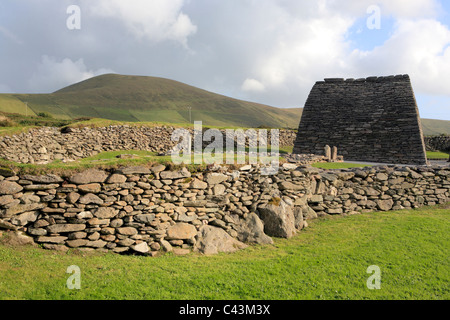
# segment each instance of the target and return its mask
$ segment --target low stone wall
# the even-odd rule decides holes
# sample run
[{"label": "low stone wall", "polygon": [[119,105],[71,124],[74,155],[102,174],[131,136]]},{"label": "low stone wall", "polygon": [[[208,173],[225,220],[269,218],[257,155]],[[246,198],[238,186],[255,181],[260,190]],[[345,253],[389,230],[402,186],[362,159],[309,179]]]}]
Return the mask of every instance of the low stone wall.
[{"label": "low stone wall", "polygon": [[450,136],[445,135],[442,135],[438,136],[432,136],[424,137],[427,152],[428,151],[450,151]]},{"label": "low stone wall", "polygon": [[18,176],[4,171],[0,177],[0,228],[29,235],[46,249],[65,250],[76,248],[83,250],[111,250],[117,253],[132,252],[150,255],[156,255],[164,251],[171,251],[177,254],[184,254],[194,251],[209,254],[220,252],[230,252],[243,248],[252,243],[272,243],[272,237],[291,237],[299,230],[307,226],[307,220],[329,214],[353,214],[359,212],[411,208],[448,202],[450,189],[450,168],[420,167],[414,168],[384,167],[346,170],[324,171],[310,167],[285,164],[275,175],[265,176],[257,166],[245,166],[240,169],[231,171],[219,166],[214,167],[216,171],[190,172],[184,168],[176,171],[166,170],[166,166],[121,168],[110,172],[92,169],[69,177],[61,177],[53,175],[35,176]]},{"label": "low stone wall", "polygon": [[[171,136],[176,127],[149,127],[143,126],[137,127],[124,125],[99,128],[71,128],[67,130],[46,127],[33,129],[26,133],[10,136],[0,137],[0,157],[18,163],[48,163],[56,160],[71,161],[92,156],[105,151],[132,150],[144,150],[154,152],[166,152],[172,149],[178,142],[171,141]],[[279,130],[280,146],[293,145],[295,138],[295,132],[288,130]],[[226,145],[225,130],[220,130],[224,137],[224,148]],[[193,138],[193,129],[190,129],[191,134]],[[205,142],[204,146],[210,144]],[[269,132],[269,142],[270,140],[270,129]]]}]

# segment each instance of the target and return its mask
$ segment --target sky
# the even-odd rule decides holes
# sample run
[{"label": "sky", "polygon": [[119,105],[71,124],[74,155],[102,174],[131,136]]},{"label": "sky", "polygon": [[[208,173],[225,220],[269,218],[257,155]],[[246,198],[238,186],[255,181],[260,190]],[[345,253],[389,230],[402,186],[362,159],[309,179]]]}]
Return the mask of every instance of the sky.
[{"label": "sky", "polygon": [[172,79],[210,91],[232,97],[284,108],[303,106],[314,83],[325,78],[356,78],[402,74],[410,74],[421,118],[450,120],[450,1],[442,0],[169,0],[1,0],[0,5],[0,93],[48,93],[91,77],[107,73],[154,76]]}]

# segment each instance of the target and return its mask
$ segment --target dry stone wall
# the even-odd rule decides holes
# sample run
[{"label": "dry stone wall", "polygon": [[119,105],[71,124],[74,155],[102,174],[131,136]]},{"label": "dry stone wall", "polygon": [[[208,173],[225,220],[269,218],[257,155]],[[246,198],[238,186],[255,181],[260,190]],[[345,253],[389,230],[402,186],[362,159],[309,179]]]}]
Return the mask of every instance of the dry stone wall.
[{"label": "dry stone wall", "polygon": [[424,137],[427,152],[428,151],[445,151],[450,152],[450,136],[445,135],[441,135],[439,136],[434,136]]},{"label": "dry stone wall", "polygon": [[346,160],[401,164],[410,164],[423,165],[427,163],[422,131],[417,106],[408,74],[384,77],[371,77],[364,79],[328,79],[316,82],[309,95],[304,108],[294,147],[294,153],[304,153],[321,154],[326,145],[337,147],[341,156]]},{"label": "dry stone wall", "polygon": [[[171,140],[172,133],[177,128],[171,127],[155,127],[118,125],[100,128],[72,128],[65,130],[47,127],[33,129],[28,132],[11,136],[0,137],[0,158],[20,163],[48,163],[55,160],[70,161],[81,159],[106,151],[133,150],[142,150],[165,153],[170,150],[178,143]],[[292,145],[295,138],[295,132],[288,130],[279,130],[280,146]],[[224,137],[223,146],[226,147],[226,130],[220,130]],[[204,146],[208,146],[209,142],[204,142]],[[190,128],[191,134],[193,138],[193,130]],[[270,144],[270,129],[268,136]]]},{"label": "dry stone wall", "polygon": [[273,241],[271,237],[291,237],[299,230],[307,226],[307,221],[328,214],[353,214],[359,212],[411,208],[448,202],[450,192],[450,169],[437,167],[386,167],[325,171],[310,167],[286,164],[274,175],[264,175],[258,166],[245,166],[237,171],[218,166],[211,170],[191,173],[185,168],[169,172],[163,164],[152,167],[130,167],[107,171],[92,169],[66,177],[51,175],[34,176],[30,175],[18,175],[10,171],[0,172],[0,229],[10,230],[9,234],[28,236],[47,249],[64,250],[75,248],[82,250],[110,250],[117,253],[137,253],[155,256],[162,252],[184,254],[194,251],[209,254],[239,250],[253,243],[267,244]]}]

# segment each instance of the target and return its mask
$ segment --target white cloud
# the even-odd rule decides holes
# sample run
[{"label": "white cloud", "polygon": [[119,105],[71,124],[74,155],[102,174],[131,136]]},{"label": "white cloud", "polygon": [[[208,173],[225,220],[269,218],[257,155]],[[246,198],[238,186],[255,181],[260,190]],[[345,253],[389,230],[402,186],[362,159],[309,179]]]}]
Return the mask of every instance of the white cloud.
[{"label": "white cloud", "polygon": [[241,89],[244,91],[251,91],[260,92],[265,90],[265,86],[260,82],[257,80],[247,78],[242,85]]},{"label": "white cloud", "polygon": [[[299,106],[305,101],[311,87],[314,82],[332,74],[340,73],[346,66],[347,43],[344,36],[354,22],[354,18],[345,17],[332,11],[321,2],[310,3],[308,15],[296,15],[296,11],[302,9],[277,5],[276,2],[266,2],[265,15],[267,25],[254,27],[255,33],[252,37],[261,39],[261,48],[255,47],[242,49],[253,51],[255,57],[249,70],[251,82],[246,81],[241,89],[247,91],[252,84],[266,90],[254,90],[254,98],[272,105],[280,105],[276,101],[291,99],[291,105]],[[269,48],[264,48],[267,42],[272,44]]]},{"label": "white cloud", "polygon": [[188,37],[196,33],[197,29],[188,16],[181,11],[184,4],[184,0],[135,0],[131,1],[115,0],[99,0],[94,4],[90,1],[85,1],[87,6],[91,6],[92,13],[99,16],[119,19],[127,28],[131,34],[139,39],[145,39],[157,42],[165,40],[173,40],[180,43],[187,48],[187,41]]},{"label": "white cloud", "polygon": [[352,54],[349,59],[353,63],[353,67],[358,73],[365,72],[375,74],[380,74],[407,73],[411,76],[415,90],[421,93],[443,95],[450,96],[449,88],[450,78],[450,31],[448,27],[435,20],[429,19],[422,20],[402,20],[398,21],[393,34],[382,46],[377,47],[371,51],[363,51],[355,50]]},{"label": "white cloud", "polygon": [[[374,75],[409,74],[412,79],[414,90],[419,93],[450,96],[448,85],[450,81],[450,31],[447,26],[439,22],[436,17],[439,4],[433,0],[394,1],[388,0],[377,1],[381,8],[382,16],[387,15],[396,22],[384,44],[370,51],[351,50],[350,40],[347,36],[349,30],[358,20],[369,16],[365,10],[374,2],[370,0],[356,1],[345,0],[341,1],[323,0],[309,5],[306,11],[303,3],[286,1],[271,2],[271,7],[266,0],[263,7],[259,6],[256,10],[264,8],[266,17],[275,32],[267,32],[268,25],[259,25],[254,30],[265,29],[264,34],[253,34],[254,39],[260,37],[271,44],[270,48],[265,50],[261,47],[243,48],[252,51],[254,57],[247,71],[247,79],[241,87],[244,96],[248,99],[279,106],[302,106],[306,99],[314,82],[325,77],[365,77]],[[264,90],[254,90],[254,88],[264,88]]]},{"label": "white cloud", "polygon": [[51,92],[72,84],[88,79],[95,76],[107,73],[112,73],[113,71],[109,69],[88,70],[84,63],[83,58],[76,61],[66,58],[60,61],[56,60],[56,58],[44,55],[35,72],[29,80],[29,87],[32,92],[40,93]]}]

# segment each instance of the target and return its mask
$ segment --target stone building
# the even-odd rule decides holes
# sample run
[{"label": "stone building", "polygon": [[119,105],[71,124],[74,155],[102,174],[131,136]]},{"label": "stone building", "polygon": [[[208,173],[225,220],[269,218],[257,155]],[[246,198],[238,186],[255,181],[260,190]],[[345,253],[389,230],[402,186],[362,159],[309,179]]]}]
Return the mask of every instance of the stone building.
[{"label": "stone building", "polygon": [[423,135],[417,106],[409,75],[397,75],[384,77],[372,77],[361,79],[350,79],[332,78],[316,82],[306,102],[294,147],[293,153],[323,154],[325,146],[337,147],[339,154],[346,160],[387,163],[423,165],[427,164],[426,154]]}]

